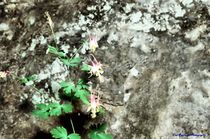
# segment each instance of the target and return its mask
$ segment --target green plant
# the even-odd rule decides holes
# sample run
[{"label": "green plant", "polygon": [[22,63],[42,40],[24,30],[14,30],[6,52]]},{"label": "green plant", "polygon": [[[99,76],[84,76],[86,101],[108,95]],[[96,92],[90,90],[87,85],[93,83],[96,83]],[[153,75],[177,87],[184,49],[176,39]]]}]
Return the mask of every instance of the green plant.
[{"label": "green plant", "polygon": [[[92,118],[98,117],[96,116],[105,114],[105,110],[100,101],[100,100],[99,96],[94,93],[96,92],[92,90],[89,85],[86,84],[83,79],[78,79],[77,81],[71,80],[73,79],[69,79],[65,81],[61,81],[60,84],[61,89],[65,96],[69,97],[71,99],[75,99],[73,100],[84,102],[81,104],[80,102],[79,104],[88,106],[86,112],[90,112]],[[96,60],[92,53],[91,56],[94,59],[90,61],[90,65],[85,63],[81,64],[83,60],[79,57],[74,56],[70,58],[62,51],[55,47],[48,45],[48,50],[46,51],[57,56],[63,63],[65,65],[70,68],[79,67],[80,70],[84,72],[88,72],[91,76],[95,76],[99,78],[99,81],[102,81],[102,75],[103,73],[102,64]],[[44,103],[36,105],[36,109],[32,111],[32,114],[37,117],[41,118],[46,119],[51,116],[59,116],[63,114],[70,113],[74,112],[74,107],[71,102],[62,102],[58,103],[44,104]],[[72,122],[71,120],[72,130],[73,128],[73,133],[69,134],[65,128],[61,126],[58,126],[52,129],[50,132],[51,133],[53,138],[58,139],[81,139],[81,136],[79,134],[75,133],[74,127]],[[88,138],[91,139],[112,139],[112,135],[105,132],[107,126],[104,124],[99,127],[94,129],[90,129],[88,134]],[[21,78],[20,80],[22,84],[27,84],[36,80],[36,76],[34,74],[33,76],[25,77]],[[92,46],[93,52],[97,46],[95,43],[90,44],[95,46],[94,47]],[[35,85],[31,86],[37,90],[35,86]]]},{"label": "green plant", "polygon": [[51,131],[52,137],[56,139],[79,139],[82,138],[78,135],[80,134],[77,134],[73,133],[68,135],[67,130],[63,127],[55,127],[57,128],[53,128]]},{"label": "green plant", "polygon": [[69,113],[73,111],[73,107],[71,103],[60,104],[58,103],[54,103],[50,104],[40,104],[36,105],[36,110],[33,110],[32,114],[38,117],[46,119],[47,118],[50,116],[58,116],[62,114],[62,112],[65,113]]},{"label": "green plant", "polygon": [[72,120],[70,120],[73,131],[73,133],[69,134],[68,135],[67,130],[63,127],[57,127],[52,129],[50,133],[51,133],[53,138],[58,139],[81,139],[81,136],[79,134],[75,133],[75,132]]},{"label": "green plant", "polygon": [[74,96],[78,98],[85,104],[89,104],[88,98],[90,93],[89,94],[88,87],[88,86],[84,84],[83,80],[79,79],[79,80],[76,85],[71,80],[67,82],[63,81],[60,83],[62,84],[60,84],[64,91],[66,95],[70,96],[70,94],[71,96],[73,92],[74,93],[73,97]]},{"label": "green plant", "polygon": [[107,134],[105,131],[107,127],[107,125],[106,124],[102,124],[101,126],[95,129],[92,129],[88,135],[89,138],[92,139],[112,139],[112,135],[111,134]]},{"label": "green plant", "polygon": [[47,54],[48,52],[56,55],[57,55],[63,63],[64,64],[70,67],[74,67],[78,66],[81,62],[81,58],[80,57],[76,57],[68,58],[64,52],[60,51],[56,48],[52,46],[48,45]]},{"label": "green plant", "polygon": [[[105,109],[100,101],[100,98],[96,91],[91,88],[84,80],[76,76],[77,79],[71,79],[65,80],[60,82],[60,88],[61,86],[60,92],[64,95],[70,99],[68,100],[62,100],[56,103],[48,103],[37,104],[32,112],[33,115],[40,118],[45,119],[51,116],[59,116],[63,114],[72,113],[79,108],[86,105],[86,111],[90,114],[91,118],[95,118],[99,115],[103,115],[105,113]],[[91,64],[86,64],[82,58],[78,56],[78,50],[74,53],[72,57],[68,57],[68,54],[58,49],[57,44],[55,48],[54,46],[48,45],[47,53],[53,54],[58,57],[63,64],[67,67],[72,69],[75,68],[77,72],[88,72],[89,76],[94,76],[98,78],[101,83],[103,80],[103,65],[98,61],[96,59],[93,54],[90,54],[91,59],[93,59],[88,62]],[[70,119],[71,124],[73,132],[69,134],[66,128],[61,126],[54,127],[50,132],[53,138],[58,139],[81,139],[81,136],[75,132],[74,126],[72,120]],[[106,128],[107,128],[106,124],[102,124],[101,126],[97,128],[89,129],[88,138],[91,139],[112,139],[112,135],[106,133]],[[89,48],[88,49],[93,53],[97,49],[98,45],[96,37],[91,36],[88,41],[84,42],[87,47],[88,44]],[[32,87],[37,91],[36,85],[34,83],[36,80],[36,76],[35,75],[21,78],[20,81],[23,84],[28,84],[29,82],[33,82]],[[46,13],[47,19],[54,38],[56,44],[55,34],[53,29],[54,25],[50,16],[49,13]],[[75,103],[75,101],[83,102],[81,103]],[[82,106],[76,106],[80,104]]]}]

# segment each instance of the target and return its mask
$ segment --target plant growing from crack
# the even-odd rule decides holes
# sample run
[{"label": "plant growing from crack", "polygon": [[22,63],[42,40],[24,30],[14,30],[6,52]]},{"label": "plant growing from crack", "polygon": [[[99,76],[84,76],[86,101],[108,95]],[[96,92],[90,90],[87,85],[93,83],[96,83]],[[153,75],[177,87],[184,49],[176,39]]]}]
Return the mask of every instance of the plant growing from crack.
[{"label": "plant growing from crack", "polygon": [[[70,79],[69,80],[60,82],[61,89],[62,89],[65,95],[71,98],[75,98],[84,103],[82,104],[87,106],[87,112],[90,112],[91,118],[95,118],[102,108],[102,104],[100,103],[100,99],[90,88],[82,79],[78,79],[78,80],[79,81],[75,82]],[[61,102],[63,103],[42,104],[38,104],[35,110],[31,113],[34,115],[41,118],[47,118],[50,116],[59,116],[66,113],[72,113],[74,110],[74,106],[69,102]],[[50,46],[48,46],[48,52],[57,55],[59,59],[63,62],[63,64],[71,68],[80,66],[82,59],[79,57],[68,58],[62,51],[60,51],[54,47]],[[102,64],[96,60],[96,58],[92,55],[91,55],[93,59],[90,63],[92,63],[90,65],[86,64],[84,64],[79,68],[83,71],[87,71],[90,75],[91,76],[95,76],[99,78],[99,81],[102,81],[102,75],[103,73]],[[51,130],[52,137],[56,138],[57,139],[79,139],[81,138],[79,134],[75,133],[73,124],[71,120],[71,122],[72,128],[74,132],[74,133],[68,134],[66,129],[63,127],[56,127]],[[92,130],[91,130],[88,136],[91,139],[112,139],[112,135],[105,132],[105,129],[100,131],[96,129]],[[27,78],[24,80],[28,81]]]},{"label": "plant growing from crack", "polygon": [[[36,104],[36,109],[32,111],[32,114],[37,117],[44,119],[46,119],[52,116],[58,116],[69,113],[73,113],[78,105],[82,105],[78,107],[86,106],[86,113],[89,113],[92,119],[97,117],[99,113],[104,113],[104,109],[99,97],[92,89],[92,87],[87,84],[84,80],[79,78],[77,81],[70,79],[60,82],[61,92],[66,96],[70,98],[70,100],[75,100],[83,103],[75,103],[75,104],[70,101],[62,100],[60,102]],[[87,72],[90,76],[94,76],[98,78],[100,82],[104,82],[103,73],[103,65],[97,60],[93,54],[90,55],[90,64],[86,64],[82,58],[78,56],[78,51],[81,47],[72,55],[74,56],[69,57],[63,51],[58,49],[57,44],[56,47],[49,45],[46,54],[50,53],[56,55],[60,60],[65,65],[69,68],[74,68],[81,69],[77,72]],[[68,130],[61,126],[54,127],[50,132],[53,138],[58,139],[81,139],[81,135],[76,132],[74,128],[73,121],[70,119],[71,126],[73,131],[73,133],[68,134]],[[88,136],[89,139],[112,139],[112,135],[105,132],[107,127],[106,124],[103,124],[98,127],[94,129],[90,129]],[[20,78],[21,83],[31,87],[36,91],[40,91],[36,87],[35,83],[36,79],[36,75]],[[94,53],[98,45],[96,36],[90,36],[88,40],[84,42],[83,46],[87,45],[90,52]],[[46,12],[47,19],[55,42],[56,44],[55,34],[53,29],[54,25],[50,16],[48,12]],[[2,72],[1,77],[5,76]]]},{"label": "plant growing from crack", "polygon": [[[65,81],[61,81],[60,84],[61,89],[65,96],[78,101],[81,101],[80,105],[85,105],[87,109],[86,108],[86,113],[90,114],[91,118],[96,118],[99,113],[104,111],[98,95],[89,88],[92,88],[81,79],[77,79],[76,82],[71,79]],[[81,64],[83,60],[79,56],[75,56],[75,54],[70,58],[62,51],[55,47],[48,45],[47,53],[53,54],[57,56],[63,64],[70,68],[75,68],[79,67],[81,71],[88,72],[89,76],[94,76],[98,78],[101,83],[103,80],[103,73],[102,64],[97,60],[93,54],[89,55],[91,56],[90,64],[84,64],[86,63]],[[75,106],[70,102],[64,101],[62,100],[58,103],[45,103],[37,104],[35,110],[33,110],[32,114],[40,118],[45,119],[52,116],[58,116],[69,113],[73,113]],[[74,131],[74,126],[72,120],[70,120],[73,129],[73,133],[68,134],[66,129],[62,126],[58,126],[52,129],[50,132],[53,138],[58,139],[79,139],[82,137]],[[104,128],[100,127],[95,129],[91,129],[88,135],[88,139],[112,139],[112,135],[106,133],[106,126],[100,125]],[[20,78],[21,83],[32,87],[36,91],[38,90],[34,84],[36,77],[35,75],[27,77]],[[91,51],[95,50],[98,44],[93,44],[98,42],[96,40],[92,39],[89,41],[95,41],[90,43]]]}]

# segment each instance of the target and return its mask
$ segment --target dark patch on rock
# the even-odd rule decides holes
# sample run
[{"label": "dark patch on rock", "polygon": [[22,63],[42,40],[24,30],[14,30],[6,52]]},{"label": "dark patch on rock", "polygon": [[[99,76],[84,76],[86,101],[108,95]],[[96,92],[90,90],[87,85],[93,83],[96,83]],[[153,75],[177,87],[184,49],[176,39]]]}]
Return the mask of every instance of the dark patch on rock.
[{"label": "dark patch on rock", "polygon": [[38,130],[37,133],[30,139],[53,139],[50,133],[46,133],[48,132]]},{"label": "dark patch on rock", "polygon": [[27,100],[23,100],[23,102],[18,106],[19,110],[24,112],[25,113],[31,113],[33,109],[33,104],[29,101],[31,100],[25,99]]}]

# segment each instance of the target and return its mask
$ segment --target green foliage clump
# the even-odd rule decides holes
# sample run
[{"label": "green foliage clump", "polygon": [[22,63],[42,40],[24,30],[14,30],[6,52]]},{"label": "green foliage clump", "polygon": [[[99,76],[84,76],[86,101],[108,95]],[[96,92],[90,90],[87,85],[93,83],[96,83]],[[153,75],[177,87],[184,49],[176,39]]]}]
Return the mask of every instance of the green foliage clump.
[{"label": "green foliage clump", "polygon": [[[96,113],[99,114],[103,114],[105,113],[105,109],[103,108],[99,102],[100,98],[95,96],[94,95],[89,89],[89,86],[83,81],[85,80],[80,79],[76,82],[70,79],[65,81],[60,82],[60,86],[62,91],[66,96],[70,98],[70,100],[75,99],[78,101],[83,101],[82,105],[85,105],[94,112],[94,113],[96,117]],[[59,116],[63,114],[70,113],[74,112],[74,107],[71,102],[64,102],[60,101],[63,103],[58,103],[44,104],[46,103],[38,104],[36,105],[36,109],[32,111],[32,114],[40,118],[46,119],[51,116]],[[81,62],[82,64],[82,59],[78,56],[74,56],[70,58],[62,51],[52,46],[48,45],[48,50],[46,51],[57,56],[63,63],[65,65],[70,68],[75,68],[80,67],[78,68],[82,71],[88,72],[90,73],[92,67],[89,65],[84,63],[80,66]],[[72,122],[71,120],[72,130],[73,128],[73,133],[69,134],[65,128],[60,126],[53,128],[50,132],[53,138],[58,139],[81,139],[81,136],[75,132],[74,127]],[[112,135],[105,132],[107,126],[105,124],[96,129],[90,129],[90,131],[88,134],[88,138],[91,139],[112,139]],[[25,77],[20,79],[20,80],[22,84],[26,84],[31,81],[35,81],[36,80],[35,76],[28,76],[30,77]],[[31,86],[33,87],[37,90],[35,86],[35,85]],[[100,69],[101,71],[101,66]]]},{"label": "green foliage clump", "polygon": [[99,128],[91,130],[89,134],[88,135],[89,138],[92,139],[112,139],[113,138],[111,134],[107,134],[105,131],[107,127],[107,126],[108,125],[104,124],[99,127]]},{"label": "green foliage clump", "polygon": [[50,133],[51,133],[53,138],[58,139],[81,139],[80,135],[76,133],[72,133],[68,135],[67,130],[63,127],[55,127],[57,128],[53,128]]},{"label": "green foliage clump", "polygon": [[57,103],[54,103],[50,104],[39,104],[36,106],[36,110],[33,110],[32,114],[38,117],[45,119],[49,117],[50,116],[59,116],[63,113],[61,112],[65,113],[69,113],[73,111],[73,107],[71,103],[61,104]]},{"label": "green foliage clump", "polygon": [[50,53],[57,55],[63,63],[63,64],[68,66],[71,67],[77,67],[81,62],[81,58],[79,57],[68,58],[64,52],[60,51],[56,48],[52,46],[48,45],[48,50],[46,50]]},{"label": "green foliage clump", "polygon": [[84,81],[80,79],[77,83],[76,86],[72,80],[71,82],[71,80],[67,82],[63,81],[60,83],[62,84],[60,84],[64,91],[67,96],[73,95],[72,94],[74,91],[74,96],[78,98],[85,104],[89,104],[88,98],[90,94],[88,90],[88,86],[84,84]]}]

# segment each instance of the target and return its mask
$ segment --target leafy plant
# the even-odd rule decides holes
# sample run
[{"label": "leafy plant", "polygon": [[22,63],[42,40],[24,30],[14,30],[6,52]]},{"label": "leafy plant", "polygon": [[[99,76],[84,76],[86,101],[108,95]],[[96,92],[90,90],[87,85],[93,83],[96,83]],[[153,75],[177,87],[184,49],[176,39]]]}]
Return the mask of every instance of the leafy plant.
[{"label": "leafy plant", "polygon": [[67,82],[63,81],[60,83],[62,84],[60,84],[64,91],[67,96],[69,96],[73,94],[71,93],[75,93],[73,95],[81,100],[84,104],[89,104],[88,98],[90,93],[89,92],[87,89],[88,89],[88,86],[84,84],[83,80],[79,79],[81,80],[78,80],[77,84],[75,85],[71,80]]},{"label": "leafy plant", "polygon": [[57,127],[52,129],[51,132],[52,136],[57,139],[81,139],[80,135],[76,133],[75,132],[74,126],[72,120],[70,119],[71,124],[73,131],[74,132],[68,135],[67,130],[63,127]]},{"label": "leafy plant", "polygon": [[60,83],[61,89],[62,87],[66,95],[69,95],[67,96],[71,95],[71,93],[76,91],[76,88],[74,82],[71,81],[71,80],[67,82],[63,81]]},{"label": "leafy plant", "polygon": [[78,66],[81,62],[81,58],[79,57],[68,58],[64,52],[60,51],[56,48],[52,46],[48,45],[47,53],[48,52],[49,52],[58,56],[63,63],[64,64],[70,67],[74,67]]},{"label": "leafy plant", "polygon": [[62,112],[65,113],[69,113],[73,111],[73,107],[71,103],[60,104],[58,103],[54,103],[50,104],[39,104],[37,105],[35,110],[31,113],[34,115],[41,118],[45,119],[49,117],[50,116],[58,116],[62,114]]},{"label": "leafy plant", "polygon": [[62,58],[61,57],[61,61],[66,65],[70,67],[77,67],[81,62],[81,58],[79,57],[76,57],[72,58],[64,58],[66,59]]},{"label": "leafy plant", "polygon": [[85,64],[83,64],[81,68],[82,71],[90,71],[91,69],[91,67],[89,65]]},{"label": "leafy plant", "polygon": [[99,128],[91,130],[91,131],[88,135],[89,139],[113,139],[112,135],[110,134],[105,133],[105,131],[107,127],[107,125],[106,124],[102,124]]},{"label": "leafy plant", "polygon": [[[87,112],[90,112],[92,118],[94,118],[100,114],[102,115],[105,114],[105,110],[100,102],[100,98],[93,91],[82,79],[78,79],[77,82],[73,80],[69,80],[60,82],[61,88],[67,97],[71,97],[83,102],[83,104],[79,103],[79,104],[83,105],[87,105]],[[79,67],[81,71],[90,72],[91,76],[94,75],[99,78],[100,81],[102,81],[103,73],[102,64],[96,60],[92,53],[91,55],[93,59],[90,61],[91,65],[84,64],[80,65],[82,60],[79,56],[75,56],[77,52],[70,58],[62,51],[55,47],[48,45],[47,53],[51,53],[57,56],[63,63],[65,65],[72,68],[80,66]],[[32,115],[45,119],[51,116],[60,116],[60,115],[73,112],[73,106],[70,102],[68,103],[56,103],[46,104],[44,103],[36,105],[36,109],[32,111]],[[72,120],[70,120],[73,129],[73,133],[68,134],[67,130],[64,127],[60,126],[53,128],[50,132],[53,138],[58,139],[81,139],[81,136],[75,132]],[[91,129],[88,135],[88,139],[112,139],[112,135],[105,132],[107,125],[105,123],[99,127],[95,129]],[[93,36],[89,38],[88,46],[90,51],[94,52],[98,46],[96,37]],[[21,83],[27,84],[36,80],[36,76],[25,77],[20,79]],[[51,28],[53,34],[54,34],[53,29],[53,23],[48,13],[46,13],[48,18],[48,22]],[[34,90],[39,90],[33,84]]]},{"label": "leafy plant", "polygon": [[89,94],[89,92],[88,91],[83,89],[78,89],[80,90],[77,90],[75,94],[74,95],[74,96],[79,98],[84,104],[89,104],[88,98]]},{"label": "leafy plant", "polygon": [[85,84],[85,82],[81,79],[79,79],[77,83],[77,84],[76,88],[79,89],[88,89],[89,86]]},{"label": "leafy plant", "polygon": [[48,52],[54,54],[60,57],[66,57],[66,54],[65,53],[60,51],[56,48],[52,46],[48,45],[47,53]]},{"label": "leafy plant", "polygon": [[76,133],[72,133],[68,135],[67,130],[63,127],[55,127],[57,128],[53,128],[50,133],[51,133],[53,138],[58,139],[81,139],[80,135]]}]

